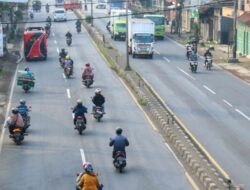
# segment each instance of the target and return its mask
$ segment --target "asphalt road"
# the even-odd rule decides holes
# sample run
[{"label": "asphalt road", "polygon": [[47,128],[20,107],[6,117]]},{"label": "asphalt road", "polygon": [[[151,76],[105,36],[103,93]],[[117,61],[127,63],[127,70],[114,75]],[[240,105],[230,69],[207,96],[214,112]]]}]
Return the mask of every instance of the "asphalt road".
[{"label": "asphalt road", "polygon": [[[250,127],[250,104],[249,100],[250,90],[249,85],[231,75],[215,65],[210,72],[203,67],[203,59],[199,59],[198,73],[194,74],[190,72],[187,61],[185,58],[185,51],[184,47],[167,38],[163,41],[156,41],[155,46],[155,55],[153,60],[140,58],[130,59],[130,63],[134,69],[138,71],[153,87],[159,95],[174,112],[215,159],[236,182],[243,184],[246,189],[250,189],[250,183],[249,179],[250,173]],[[93,24],[109,38],[111,38],[105,27],[109,19],[95,19]],[[114,46],[123,54],[125,54],[125,42],[113,41]],[[98,18],[106,15],[106,10],[94,10],[94,16]]]},{"label": "asphalt road", "polygon": [[[95,171],[99,174],[100,181],[105,185],[104,189],[117,190],[117,189],[132,190],[144,189],[149,190],[174,190],[193,189],[188,180],[184,169],[179,165],[159,134],[150,124],[129,93],[117,77],[107,66],[85,31],[76,34],[74,22],[64,22],[60,23],[53,23],[51,35],[48,40],[48,61],[24,62],[19,65],[19,70],[27,66],[35,73],[36,81],[36,87],[26,94],[20,87],[15,85],[11,106],[18,105],[19,99],[24,98],[28,105],[32,106],[31,117],[31,126],[28,130],[29,136],[25,137],[22,145],[16,146],[8,136],[8,131],[5,132],[0,157],[0,190],[33,190],[58,189],[65,190],[74,189],[76,173],[81,171],[81,165],[85,160],[93,163]],[[91,114],[87,114],[88,126],[81,137],[73,128],[71,110],[79,97],[91,112],[92,105],[90,98],[97,87],[102,88],[107,101],[105,108],[107,113],[100,123],[94,120]],[[130,145],[127,149],[128,164],[123,175],[116,172],[113,166],[111,157],[112,149],[108,146],[109,138],[114,136],[115,130],[118,126],[124,128],[124,133],[130,141]],[[64,46],[74,60],[74,76],[70,79],[64,79],[63,71],[58,62],[58,50]],[[81,84],[81,69],[86,62],[90,62],[94,66],[95,76],[95,82],[93,88],[87,89]],[[73,42],[71,47],[66,47],[64,35],[68,29],[73,33]],[[35,13],[35,21],[45,20],[46,13]],[[75,18],[73,13],[68,12],[68,18]]]}]

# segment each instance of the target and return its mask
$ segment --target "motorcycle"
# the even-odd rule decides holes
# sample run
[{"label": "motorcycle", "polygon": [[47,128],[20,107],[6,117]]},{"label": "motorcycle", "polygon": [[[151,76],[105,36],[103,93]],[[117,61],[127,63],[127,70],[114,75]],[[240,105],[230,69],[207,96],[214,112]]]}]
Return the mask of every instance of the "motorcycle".
[{"label": "motorcycle", "polygon": [[45,30],[46,38],[48,38],[50,34],[50,29],[47,27],[45,27]]},{"label": "motorcycle", "polygon": [[72,38],[68,37],[67,36],[66,41],[66,42],[69,47],[72,43]]},{"label": "motorcycle", "polygon": [[30,18],[33,19],[34,18],[34,14],[32,13],[30,13]]},{"label": "motorcycle", "polygon": [[95,108],[93,114],[94,117],[99,123],[102,117],[103,117],[104,113],[102,110],[102,107],[100,106],[95,106]]},{"label": "motorcycle", "polygon": [[205,66],[207,70],[211,70],[212,64],[212,57],[210,56],[206,56],[205,59]]},{"label": "motorcycle", "polygon": [[71,74],[72,76],[73,70],[72,66],[67,66],[69,67],[64,67],[64,73],[67,78],[70,78]]},{"label": "motorcycle", "polygon": [[64,68],[64,63],[65,59],[63,57],[59,57],[59,62],[61,67]]},{"label": "motorcycle", "polygon": [[49,13],[49,6],[46,6],[46,12]]},{"label": "motorcycle", "polygon": [[23,140],[24,140],[24,136],[28,134],[23,133],[22,128],[18,127],[15,127],[13,130],[13,134],[10,134],[9,137],[13,139],[13,141],[17,144],[15,145],[20,145]]},{"label": "motorcycle", "polygon": [[22,87],[26,94],[31,88],[29,83],[29,79],[24,79]]},{"label": "motorcycle", "polygon": [[85,76],[83,80],[82,81],[84,85],[88,88],[92,85],[94,80],[93,81],[92,76]]},{"label": "motorcycle", "polygon": [[77,25],[76,27],[77,33],[80,33],[81,31],[81,25]]},{"label": "motorcycle", "polygon": [[29,117],[28,113],[20,113],[23,119],[24,123],[24,130],[22,131],[26,132],[27,128],[28,129],[30,125],[30,115]]},{"label": "motorcycle", "polygon": [[190,70],[194,73],[196,73],[197,72],[198,62],[196,61],[190,61]]},{"label": "motorcycle", "polygon": [[119,171],[121,174],[123,170],[126,166],[126,157],[124,152],[122,151],[117,151],[115,154],[115,156],[113,162],[114,167],[119,170]]},{"label": "motorcycle", "polygon": [[86,129],[86,124],[85,126],[84,118],[82,116],[78,116],[76,119],[76,122],[75,129],[77,129],[80,135],[82,135],[82,131]]},{"label": "motorcycle", "polygon": [[192,54],[192,50],[187,50],[186,55],[187,59],[189,60]]}]

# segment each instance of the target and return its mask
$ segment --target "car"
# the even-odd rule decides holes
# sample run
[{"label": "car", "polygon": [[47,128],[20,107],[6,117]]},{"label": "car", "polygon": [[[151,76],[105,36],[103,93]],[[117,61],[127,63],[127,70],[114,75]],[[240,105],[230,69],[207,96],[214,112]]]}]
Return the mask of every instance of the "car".
[{"label": "car", "polygon": [[96,5],[96,9],[106,9],[106,4],[104,3],[100,3]]},{"label": "car", "polygon": [[55,23],[57,21],[67,21],[66,12],[64,8],[56,8],[54,12],[54,19]]}]

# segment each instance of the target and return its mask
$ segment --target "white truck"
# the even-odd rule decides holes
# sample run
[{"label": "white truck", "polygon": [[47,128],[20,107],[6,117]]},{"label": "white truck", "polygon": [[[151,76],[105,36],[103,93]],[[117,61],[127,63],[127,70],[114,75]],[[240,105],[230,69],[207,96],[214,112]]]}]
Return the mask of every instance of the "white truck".
[{"label": "white truck", "polygon": [[148,56],[152,59],[153,58],[154,50],[154,36],[155,26],[154,22],[148,19],[144,18],[140,19],[136,18],[137,19],[130,19],[128,27],[128,37],[129,41],[128,43],[129,53],[132,54],[133,58],[138,55],[147,56]]}]

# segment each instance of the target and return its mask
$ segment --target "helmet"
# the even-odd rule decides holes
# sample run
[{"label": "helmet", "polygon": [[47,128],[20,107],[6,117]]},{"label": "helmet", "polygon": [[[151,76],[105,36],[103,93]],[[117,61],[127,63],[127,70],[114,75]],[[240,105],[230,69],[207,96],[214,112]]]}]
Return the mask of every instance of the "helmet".
[{"label": "helmet", "polygon": [[99,88],[98,87],[95,91],[96,94],[100,94],[102,90]]},{"label": "helmet", "polygon": [[27,67],[23,70],[28,71],[29,71],[29,67]]},{"label": "helmet", "polygon": [[116,134],[119,134],[117,135],[122,134],[122,130],[119,126],[117,129],[116,127]]},{"label": "helmet", "polygon": [[12,108],[12,113],[14,114],[18,114],[18,109],[16,108]]},{"label": "helmet", "polygon": [[85,66],[88,67],[90,66],[90,63],[86,63]]},{"label": "helmet", "polygon": [[63,52],[65,52],[65,49],[63,48],[60,50]]},{"label": "helmet", "polygon": [[68,55],[64,58],[66,59],[70,59],[70,56]]},{"label": "helmet", "polygon": [[80,99],[78,99],[77,102],[78,105],[82,105],[82,100]]},{"label": "helmet", "polygon": [[91,163],[87,162],[86,161],[83,165],[84,170],[87,172],[93,172],[93,168]]},{"label": "helmet", "polygon": [[23,99],[20,99],[20,103],[21,105],[25,105],[26,103],[27,102]]}]

